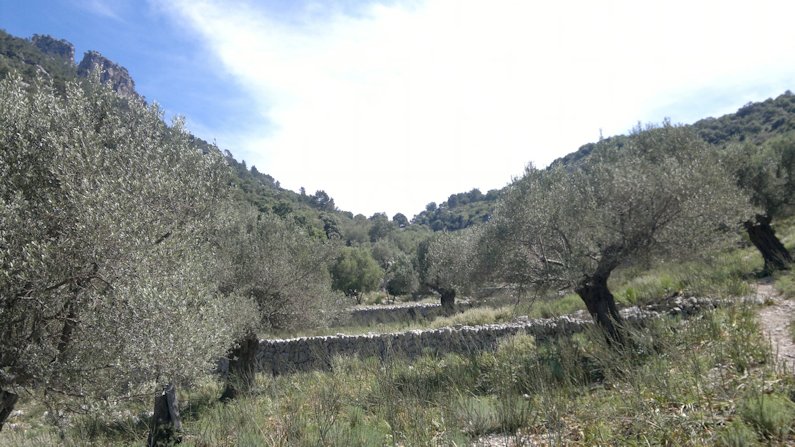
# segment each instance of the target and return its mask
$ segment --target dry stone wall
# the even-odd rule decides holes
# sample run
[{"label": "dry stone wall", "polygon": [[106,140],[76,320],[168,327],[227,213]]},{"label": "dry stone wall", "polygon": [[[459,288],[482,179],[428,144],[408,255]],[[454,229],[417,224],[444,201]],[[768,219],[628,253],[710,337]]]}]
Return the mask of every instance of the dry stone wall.
[{"label": "dry stone wall", "polygon": [[542,339],[554,333],[567,333],[579,331],[588,322],[577,319],[564,317],[555,319],[531,320],[523,322],[477,326],[467,326],[429,330],[418,330],[396,333],[307,337],[279,340],[261,340],[257,358],[260,370],[276,374],[323,369],[328,369],[334,356],[343,356],[376,357],[382,359],[392,356],[411,358],[427,353],[438,354],[475,352],[494,349],[500,338],[521,332],[530,333],[538,339]]},{"label": "dry stone wall", "polygon": [[[443,315],[443,309],[439,303],[401,303],[403,304],[363,306],[359,306],[352,308],[344,320],[340,321],[339,323],[367,326],[373,324],[399,322],[419,320],[424,319],[432,319],[437,317]],[[475,303],[470,302],[466,300],[457,300],[456,305],[457,311],[462,311],[474,307]]]},{"label": "dry stone wall", "polygon": [[358,325],[367,325],[381,323],[386,323],[434,318],[442,313],[441,305],[437,303],[410,303],[410,304],[367,306],[362,306],[351,309],[349,319],[344,323]]},{"label": "dry stone wall", "polygon": [[[527,333],[540,341],[555,336],[579,332],[592,324],[587,314],[581,313],[579,315],[545,319],[526,319],[506,324],[496,324],[477,326],[460,326],[426,330],[416,330],[396,333],[305,337],[288,339],[261,340],[257,357],[259,370],[270,374],[285,374],[295,372],[330,369],[334,356],[357,356],[361,358],[374,357],[381,359],[397,356],[410,359],[425,354],[440,354],[453,353],[464,354],[495,349],[500,338],[520,333]],[[622,316],[628,321],[639,321],[668,314],[687,316],[725,304],[730,301],[706,298],[678,297],[643,309],[635,307],[622,310]],[[219,369],[224,370],[226,365],[221,364]]]}]

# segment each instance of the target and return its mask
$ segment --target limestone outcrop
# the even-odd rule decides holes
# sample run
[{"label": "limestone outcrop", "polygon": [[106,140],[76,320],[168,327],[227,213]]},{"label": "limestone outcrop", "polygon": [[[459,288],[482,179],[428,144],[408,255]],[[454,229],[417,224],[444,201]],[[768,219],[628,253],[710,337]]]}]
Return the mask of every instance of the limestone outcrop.
[{"label": "limestone outcrop", "polygon": [[31,39],[31,42],[40,50],[44,53],[67,64],[74,65],[75,63],[75,50],[73,44],[63,39],[57,39],[48,35],[44,35],[34,34]]},{"label": "limestone outcrop", "polygon": [[109,85],[115,91],[124,97],[137,97],[134,82],[127,69],[117,64],[95,51],[87,51],[82,60],[77,67],[77,75],[83,77],[89,77],[93,72],[98,72],[100,82]]}]

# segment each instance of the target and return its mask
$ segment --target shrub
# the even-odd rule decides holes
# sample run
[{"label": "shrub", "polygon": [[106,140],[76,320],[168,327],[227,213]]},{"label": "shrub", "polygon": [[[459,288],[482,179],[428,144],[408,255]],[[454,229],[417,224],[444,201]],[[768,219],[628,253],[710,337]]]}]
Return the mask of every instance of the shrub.
[{"label": "shrub", "polygon": [[467,311],[448,317],[441,317],[434,320],[428,327],[435,328],[448,327],[458,325],[467,325],[471,326],[497,323],[509,321],[514,317],[509,307],[505,307],[494,309],[485,307],[466,310]]},{"label": "shrub", "polygon": [[462,427],[463,431],[471,435],[477,436],[485,434],[496,430],[499,426],[498,415],[494,398],[490,396],[474,396],[464,395],[458,397],[452,405],[452,415],[458,426]]},{"label": "shrub", "polygon": [[724,429],[718,436],[718,445],[726,447],[745,447],[757,445],[757,434],[741,420],[735,420]]},{"label": "shrub", "polygon": [[775,282],[775,288],[787,299],[795,299],[795,272],[790,271],[780,275],[776,277]]},{"label": "shrub", "polygon": [[740,413],[744,421],[755,427],[758,432],[768,439],[782,440],[786,439],[792,427],[795,416],[795,404],[788,399],[777,394],[758,394],[746,400],[740,407]]}]

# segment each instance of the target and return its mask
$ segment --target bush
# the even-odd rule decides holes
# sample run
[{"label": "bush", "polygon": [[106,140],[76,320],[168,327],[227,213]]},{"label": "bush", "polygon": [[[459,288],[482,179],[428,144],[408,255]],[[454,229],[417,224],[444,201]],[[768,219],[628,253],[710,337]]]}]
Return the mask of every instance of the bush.
[{"label": "bush", "polygon": [[458,325],[464,325],[471,326],[497,323],[509,321],[514,317],[509,307],[503,307],[498,309],[486,308],[482,308],[470,309],[464,312],[448,317],[442,317],[434,319],[429,326],[431,328],[437,328],[448,327]]},{"label": "bush", "polygon": [[577,294],[567,294],[561,298],[545,299],[538,299],[533,301],[527,310],[527,316],[533,318],[550,318],[573,313],[573,312],[586,309],[583,301]]},{"label": "bush", "polygon": [[767,439],[774,440],[783,440],[787,439],[795,419],[795,404],[788,399],[777,394],[758,394],[746,400],[740,407],[740,413],[744,421],[755,427],[757,431]]},{"label": "bush", "polygon": [[775,288],[781,293],[784,298],[789,299],[795,299],[795,272],[789,271],[775,278]]},{"label": "bush", "polygon": [[452,406],[452,416],[457,425],[462,428],[464,432],[474,436],[479,436],[496,430],[499,426],[499,419],[495,401],[493,397],[489,396],[472,396],[464,395],[458,397]]},{"label": "bush", "polygon": [[534,338],[524,333],[520,333],[501,340],[496,351],[492,354],[483,354],[485,369],[482,386],[487,391],[503,398],[517,393],[522,394],[528,391],[527,377],[531,370],[537,366],[537,351]]},{"label": "bush", "polygon": [[740,420],[735,420],[724,429],[718,436],[718,445],[726,447],[745,447],[757,445],[757,436],[755,432]]}]

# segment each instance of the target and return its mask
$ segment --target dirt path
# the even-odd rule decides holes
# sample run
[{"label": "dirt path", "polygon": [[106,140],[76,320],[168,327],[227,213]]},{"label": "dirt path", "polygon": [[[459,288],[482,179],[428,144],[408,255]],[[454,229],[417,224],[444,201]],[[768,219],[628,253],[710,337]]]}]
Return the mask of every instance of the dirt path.
[{"label": "dirt path", "polygon": [[770,340],[774,352],[778,359],[790,372],[795,373],[795,347],[789,329],[790,322],[795,318],[795,300],[783,300],[772,285],[772,281],[768,279],[760,282],[757,286],[757,296],[774,304],[765,307],[759,312],[761,326],[764,333]]}]

